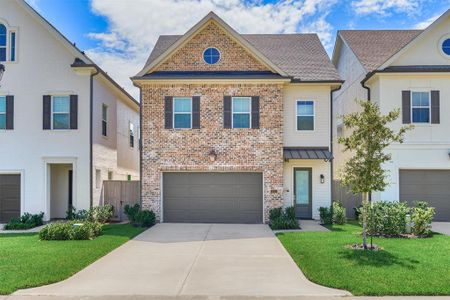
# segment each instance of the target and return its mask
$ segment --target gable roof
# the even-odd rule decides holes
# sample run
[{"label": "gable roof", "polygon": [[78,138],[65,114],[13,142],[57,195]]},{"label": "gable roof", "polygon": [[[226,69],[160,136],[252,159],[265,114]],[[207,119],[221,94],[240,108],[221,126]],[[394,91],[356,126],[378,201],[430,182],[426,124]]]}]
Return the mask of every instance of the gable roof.
[{"label": "gable roof", "polygon": [[82,51],[76,47],[75,43],[70,42],[63,34],[24,0],[17,0],[16,2],[29,13],[39,22],[69,50],[75,57],[74,63],[70,67],[77,68],[94,68],[102,76],[109,82],[110,82],[118,92],[133,103],[135,107],[139,108],[140,104],[122,87],[114,80],[102,69],[96,64]]},{"label": "gable roof", "polygon": [[[264,62],[268,63],[272,70],[285,77],[291,77],[295,80],[304,81],[329,81],[336,82],[341,81],[340,77],[330,60],[317,35],[315,34],[240,34],[231,29],[234,36],[238,37],[240,41],[246,48],[250,48],[251,52],[263,58]],[[143,69],[134,79],[140,78],[144,78],[148,72],[165,58],[176,50],[190,36],[194,35],[200,27],[197,24],[194,31],[190,30],[186,35],[163,35],[159,37]],[[216,19],[217,17],[214,13],[210,13],[207,17]]]},{"label": "gable roof", "polygon": [[396,53],[403,48],[420,34],[423,30],[339,30],[338,34],[353,52],[364,68],[368,72],[372,72],[378,68]]}]

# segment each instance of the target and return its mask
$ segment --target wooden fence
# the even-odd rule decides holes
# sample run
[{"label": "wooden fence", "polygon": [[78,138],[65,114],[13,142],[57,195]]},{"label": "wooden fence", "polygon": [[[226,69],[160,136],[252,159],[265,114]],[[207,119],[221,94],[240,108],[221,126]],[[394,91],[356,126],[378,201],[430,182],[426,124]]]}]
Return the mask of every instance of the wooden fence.
[{"label": "wooden fence", "polygon": [[114,213],[113,220],[120,221],[128,220],[123,210],[126,204],[133,205],[140,202],[140,181],[116,181],[113,180],[109,181],[103,181],[103,201],[104,205],[111,204],[114,208]]}]

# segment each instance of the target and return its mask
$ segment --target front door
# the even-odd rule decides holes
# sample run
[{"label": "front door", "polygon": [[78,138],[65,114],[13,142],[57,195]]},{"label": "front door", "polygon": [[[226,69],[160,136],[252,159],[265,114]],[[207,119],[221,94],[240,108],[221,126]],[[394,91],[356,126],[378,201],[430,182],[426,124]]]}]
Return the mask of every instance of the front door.
[{"label": "front door", "polygon": [[294,168],[294,201],[295,213],[297,218],[310,219],[312,218],[312,168]]}]

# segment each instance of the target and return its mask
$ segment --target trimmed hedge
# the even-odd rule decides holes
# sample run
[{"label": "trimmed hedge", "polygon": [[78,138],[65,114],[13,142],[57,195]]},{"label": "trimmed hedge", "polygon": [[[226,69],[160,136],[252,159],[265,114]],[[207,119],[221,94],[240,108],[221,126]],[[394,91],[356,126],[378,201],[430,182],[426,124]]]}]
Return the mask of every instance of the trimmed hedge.
[{"label": "trimmed hedge", "polygon": [[27,213],[23,214],[20,218],[15,218],[11,219],[9,223],[5,225],[4,229],[7,230],[24,230],[29,229],[43,225],[43,221],[44,213],[42,212],[38,214],[33,214]]},{"label": "trimmed hedge", "polygon": [[95,238],[101,234],[102,228],[102,224],[98,222],[82,221],[69,221],[67,222],[61,221],[46,225],[39,233],[39,238],[42,240],[91,240]]},{"label": "trimmed hedge", "polygon": [[299,229],[299,226],[298,221],[295,216],[295,211],[294,207],[288,207],[283,210],[283,208],[274,208],[269,211],[270,227],[274,230],[295,229]]}]

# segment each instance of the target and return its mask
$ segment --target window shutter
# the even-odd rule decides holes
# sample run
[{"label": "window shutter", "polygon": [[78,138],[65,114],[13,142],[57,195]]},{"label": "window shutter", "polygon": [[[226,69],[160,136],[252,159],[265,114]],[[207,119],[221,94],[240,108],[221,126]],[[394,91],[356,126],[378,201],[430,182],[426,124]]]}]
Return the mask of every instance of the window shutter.
[{"label": "window shutter", "polygon": [[439,124],[440,122],[440,92],[435,90],[436,91],[431,91],[431,123],[434,124]]},{"label": "window shutter", "polygon": [[7,130],[11,130],[14,129],[14,96],[6,96],[6,128]]},{"label": "window shutter", "polygon": [[192,125],[193,129],[200,129],[200,96],[195,96],[191,99],[193,99],[192,110]]},{"label": "window shutter", "polygon": [[402,91],[402,120],[403,124],[410,124],[411,122],[411,92],[409,91]]},{"label": "window shutter", "polygon": [[166,96],[165,99],[164,116],[165,114],[165,129],[172,129],[173,127],[173,97],[171,96]]},{"label": "window shutter", "polygon": [[255,129],[259,129],[260,111],[260,97],[258,96],[253,96],[252,99],[252,121],[251,128]]},{"label": "window shutter", "polygon": [[46,130],[50,130],[51,128],[51,97],[50,95],[47,95],[43,96],[43,129]]},{"label": "window shutter", "polygon": [[232,120],[231,103],[232,99],[231,96],[224,96],[223,115],[224,113],[224,128],[228,129],[231,128]]},{"label": "window shutter", "polygon": [[78,95],[71,95],[70,98],[70,129],[78,129]]}]

